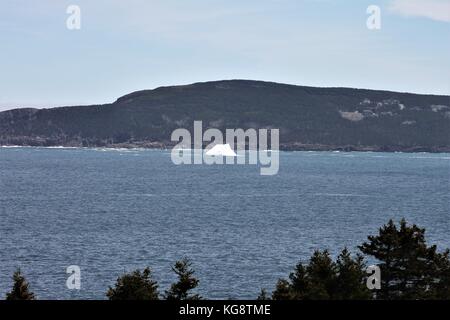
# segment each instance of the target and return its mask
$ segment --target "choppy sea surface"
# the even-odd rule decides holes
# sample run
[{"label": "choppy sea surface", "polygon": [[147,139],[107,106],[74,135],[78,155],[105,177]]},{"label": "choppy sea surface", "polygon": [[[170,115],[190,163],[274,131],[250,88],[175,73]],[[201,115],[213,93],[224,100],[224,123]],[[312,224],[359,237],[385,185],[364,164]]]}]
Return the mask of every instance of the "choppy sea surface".
[{"label": "choppy sea surface", "polygon": [[[404,217],[410,222],[426,228],[428,242],[438,245],[439,250],[450,247],[450,154],[408,153],[280,152],[280,170],[276,176],[262,176],[256,165],[173,165],[169,150],[146,150],[11,148],[0,148],[0,299],[10,289],[12,272],[21,267],[38,299],[104,299],[106,291],[123,272],[150,266],[163,292],[175,278],[170,268],[175,261],[185,256],[190,257],[200,281],[199,293],[208,298],[255,298],[262,287],[272,290],[278,278],[287,276],[297,262],[307,260],[315,249],[328,249],[335,256],[345,245],[356,254],[358,245],[390,219],[399,220]],[[81,269],[81,291],[66,288],[66,267],[77,264]]]}]

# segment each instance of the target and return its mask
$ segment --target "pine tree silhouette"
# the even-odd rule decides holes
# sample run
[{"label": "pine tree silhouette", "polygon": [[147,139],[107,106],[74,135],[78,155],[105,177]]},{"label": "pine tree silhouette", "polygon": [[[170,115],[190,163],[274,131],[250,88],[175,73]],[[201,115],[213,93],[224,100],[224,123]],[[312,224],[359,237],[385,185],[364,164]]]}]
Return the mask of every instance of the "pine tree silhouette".
[{"label": "pine tree silhouette", "polygon": [[118,278],[114,288],[110,287],[106,294],[109,300],[159,300],[158,285],[156,281],[152,280],[152,276],[150,268],[146,267],[143,271],[136,270],[128,274],[125,274]]},{"label": "pine tree silhouette", "polygon": [[178,282],[171,285],[170,289],[166,292],[165,296],[167,300],[198,300],[202,298],[197,294],[189,295],[189,291],[196,288],[198,286],[199,280],[193,276],[195,272],[191,267],[191,263],[189,259],[184,258],[181,260],[176,262],[172,270],[177,274],[178,278]]},{"label": "pine tree silhouette", "polygon": [[11,291],[12,292],[7,293],[6,296],[6,300],[35,300],[34,292],[33,294],[29,289],[29,285],[25,278],[22,274],[20,269],[18,269],[14,272],[13,277],[13,287]]},{"label": "pine tree silhouette", "polygon": [[448,250],[443,253],[437,253],[437,246],[427,246],[425,239],[425,229],[420,228],[415,225],[408,226],[405,220],[401,219],[399,229],[391,219],[386,225],[379,229],[379,234],[375,236],[369,236],[368,241],[359,246],[360,250],[365,254],[372,256],[380,261],[381,277],[381,289],[377,294],[377,299],[447,299],[450,297],[448,288],[450,267]]}]

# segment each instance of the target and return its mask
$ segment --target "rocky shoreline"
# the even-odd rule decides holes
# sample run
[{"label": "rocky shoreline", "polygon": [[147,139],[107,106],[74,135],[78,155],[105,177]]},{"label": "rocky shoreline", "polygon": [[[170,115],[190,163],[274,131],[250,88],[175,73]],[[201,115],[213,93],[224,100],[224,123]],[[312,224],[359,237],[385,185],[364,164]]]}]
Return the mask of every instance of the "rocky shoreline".
[{"label": "rocky shoreline", "polygon": [[[134,149],[138,148],[143,149],[170,149],[177,144],[171,141],[152,141],[148,140],[136,141],[131,141],[116,143],[112,141],[100,140],[95,140],[73,139],[63,140],[40,137],[0,137],[0,146],[6,147],[10,146],[25,147],[46,147],[89,148]],[[414,146],[372,146],[350,145],[335,145],[313,144],[306,144],[298,142],[286,142],[280,144],[280,151],[335,151],[350,152],[354,151],[363,152],[407,152],[450,153],[450,147],[444,146],[440,147]]]}]

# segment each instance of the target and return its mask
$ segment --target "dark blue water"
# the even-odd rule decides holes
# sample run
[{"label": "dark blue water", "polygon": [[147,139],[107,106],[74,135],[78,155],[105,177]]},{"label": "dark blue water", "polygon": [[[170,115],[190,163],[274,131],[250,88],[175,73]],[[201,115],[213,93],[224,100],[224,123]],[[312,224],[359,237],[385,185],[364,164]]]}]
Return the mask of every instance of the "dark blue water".
[{"label": "dark blue water", "polygon": [[[174,261],[184,256],[190,257],[200,279],[199,293],[208,298],[255,298],[262,286],[271,290],[279,277],[285,277],[299,260],[306,260],[315,249],[329,249],[333,255],[346,246],[352,250],[391,218],[398,220],[403,217],[427,229],[428,240],[442,249],[450,246],[450,154],[434,154],[302,152],[282,152],[280,156],[280,170],[277,176],[260,176],[257,166],[203,165],[172,165],[169,151],[18,148],[0,148],[0,294],[3,298],[11,285],[11,276],[16,267],[20,267],[29,280],[31,288],[39,298],[62,299],[94,298],[103,299],[108,286],[124,271],[151,266],[163,291],[175,278],[169,270]],[[67,290],[65,268],[70,265],[80,265],[82,274],[80,291]]]}]

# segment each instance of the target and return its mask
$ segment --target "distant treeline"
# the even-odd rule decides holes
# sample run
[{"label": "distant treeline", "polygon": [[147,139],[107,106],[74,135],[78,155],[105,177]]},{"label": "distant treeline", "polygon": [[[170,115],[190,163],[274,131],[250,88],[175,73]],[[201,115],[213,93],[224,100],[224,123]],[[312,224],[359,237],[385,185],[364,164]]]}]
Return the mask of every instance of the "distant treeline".
[{"label": "distant treeline", "polygon": [[[327,250],[314,252],[307,264],[299,262],[287,279],[279,279],[274,290],[270,295],[264,288],[256,299],[261,300],[359,300],[379,299],[388,300],[406,299],[410,300],[423,299],[450,299],[450,268],[449,249],[438,253],[436,245],[428,246],[425,240],[425,230],[415,225],[408,225],[404,219],[397,226],[391,219],[387,224],[381,227],[377,235],[368,237],[368,240],[358,247],[361,252],[353,257],[345,247],[334,262]],[[185,258],[176,262],[172,268],[179,280],[161,293],[149,267],[121,275],[116,281],[115,285],[106,290],[105,295],[110,300],[196,300],[203,299],[195,290],[199,283],[189,259]],[[33,300],[37,298],[24,277],[18,269],[13,276],[13,287],[6,296],[6,300]],[[375,259],[380,270],[379,287],[369,289],[367,284],[372,276],[367,270],[367,264],[364,255]]]}]

